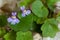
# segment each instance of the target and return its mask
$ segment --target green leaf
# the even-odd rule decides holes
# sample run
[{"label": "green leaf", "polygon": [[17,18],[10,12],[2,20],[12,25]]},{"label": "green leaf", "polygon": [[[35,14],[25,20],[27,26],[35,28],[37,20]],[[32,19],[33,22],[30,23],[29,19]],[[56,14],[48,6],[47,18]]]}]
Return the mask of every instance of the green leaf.
[{"label": "green leaf", "polygon": [[20,4],[18,5],[22,6],[26,6],[30,4],[30,3],[34,1],[35,0],[24,0],[20,1]]},{"label": "green leaf", "polygon": [[37,16],[33,14],[33,21],[34,21],[38,24],[43,24],[44,22],[47,18],[43,18],[37,17]]},{"label": "green leaf", "polygon": [[4,39],[7,40],[16,40],[16,33],[13,31],[10,32],[4,35]]},{"label": "green leaf", "polygon": [[60,17],[59,15],[56,19],[59,23],[60,21]]},{"label": "green leaf", "polygon": [[5,26],[7,23],[7,17],[4,15],[0,15],[0,27]]},{"label": "green leaf", "polygon": [[42,2],[38,0],[36,0],[36,1],[32,3],[32,11],[36,16],[40,17],[44,17],[44,18],[48,16],[48,12],[47,8],[45,8]]},{"label": "green leaf", "polygon": [[21,31],[17,32],[17,35],[16,40],[33,40],[32,33],[30,31],[24,32]]},{"label": "green leaf", "polygon": [[5,29],[0,27],[0,37],[3,37],[5,35],[6,31]]},{"label": "green leaf", "polygon": [[50,35],[50,37],[54,37],[58,31],[58,29],[57,25],[58,27],[57,22],[55,19],[49,19],[47,20],[46,20],[44,24],[43,24],[41,28],[43,36],[45,37],[49,37]]},{"label": "green leaf", "polygon": [[36,24],[43,24],[44,22],[47,18],[40,18],[39,19],[38,18],[36,22],[38,23]]},{"label": "green leaf", "polygon": [[30,30],[30,29],[32,26],[33,21],[33,17],[30,15],[27,16],[20,19],[20,23],[15,25],[10,25],[11,28],[15,31],[21,31],[19,30],[24,31]]}]

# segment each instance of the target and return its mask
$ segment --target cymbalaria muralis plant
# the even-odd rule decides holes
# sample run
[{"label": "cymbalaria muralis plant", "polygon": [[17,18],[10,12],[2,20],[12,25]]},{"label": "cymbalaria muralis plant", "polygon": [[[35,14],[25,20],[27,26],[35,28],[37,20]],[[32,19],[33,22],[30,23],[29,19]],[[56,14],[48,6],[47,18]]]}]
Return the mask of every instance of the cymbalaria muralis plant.
[{"label": "cymbalaria muralis plant", "polygon": [[[37,32],[40,33],[43,37],[52,37],[52,38],[55,37],[56,34],[60,30],[58,29],[58,23],[60,23],[60,12],[59,11],[60,11],[59,7],[60,8],[60,5],[59,4],[60,4],[60,0],[23,0],[23,1],[20,1],[20,3],[18,4],[19,6],[16,10],[13,11],[10,13],[12,15],[8,16],[5,14],[0,15],[0,37],[5,39],[4,40],[33,40],[33,36],[32,33]],[[7,27],[9,27],[10,28],[10,31],[7,31]],[[20,8],[18,9],[18,8]],[[1,36],[2,35],[2,36]]]}]

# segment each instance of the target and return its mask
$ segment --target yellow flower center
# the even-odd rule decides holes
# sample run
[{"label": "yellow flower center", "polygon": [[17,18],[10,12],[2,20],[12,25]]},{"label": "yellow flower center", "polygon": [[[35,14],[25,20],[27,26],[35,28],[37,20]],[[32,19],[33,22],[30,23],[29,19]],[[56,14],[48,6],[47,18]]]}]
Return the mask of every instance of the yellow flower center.
[{"label": "yellow flower center", "polygon": [[26,13],[26,10],[24,10],[24,13]]},{"label": "yellow flower center", "polygon": [[12,16],[12,18],[16,18],[16,16]]}]

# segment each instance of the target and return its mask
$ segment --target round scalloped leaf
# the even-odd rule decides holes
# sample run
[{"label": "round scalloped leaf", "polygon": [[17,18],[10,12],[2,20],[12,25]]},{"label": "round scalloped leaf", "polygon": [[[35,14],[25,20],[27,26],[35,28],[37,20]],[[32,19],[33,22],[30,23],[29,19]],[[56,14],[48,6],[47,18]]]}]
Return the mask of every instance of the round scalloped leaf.
[{"label": "round scalloped leaf", "polygon": [[46,17],[48,16],[48,11],[46,7],[45,8],[43,4],[40,0],[36,0],[36,1],[32,3],[32,11],[36,16],[44,18],[43,17],[45,18]]},{"label": "round scalloped leaf", "polygon": [[43,24],[41,28],[42,32],[42,35],[45,37],[50,37],[48,36],[53,37],[54,37],[58,31],[59,31],[57,25],[58,27],[57,22],[55,19],[49,19],[47,20],[46,20],[44,24]]},{"label": "round scalloped leaf", "polygon": [[4,35],[4,39],[7,40],[16,40],[16,33],[13,31],[10,32]]},{"label": "round scalloped leaf", "polygon": [[32,34],[33,33],[29,31],[25,32],[20,31],[16,33],[18,34],[17,35],[16,40],[33,40]]}]

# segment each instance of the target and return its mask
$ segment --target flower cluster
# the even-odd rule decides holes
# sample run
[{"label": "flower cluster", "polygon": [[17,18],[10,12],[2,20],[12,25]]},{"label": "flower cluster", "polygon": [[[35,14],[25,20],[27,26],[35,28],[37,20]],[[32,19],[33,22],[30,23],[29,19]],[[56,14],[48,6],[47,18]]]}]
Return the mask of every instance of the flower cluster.
[{"label": "flower cluster", "polygon": [[[17,13],[16,12],[12,12],[12,16],[7,19],[8,22],[14,25],[20,22],[18,18],[16,17]],[[22,17],[26,17],[25,16],[30,14],[32,12],[30,10],[26,10],[25,7],[26,6],[22,6],[23,7],[20,7],[21,12],[22,10]]]},{"label": "flower cluster", "polygon": [[17,13],[16,12],[12,12],[12,16],[7,19],[8,22],[14,25],[20,22],[18,18],[16,17]]},{"label": "flower cluster", "polygon": [[30,14],[32,12],[30,10],[26,10],[25,7],[26,6],[24,6],[20,7],[20,8],[22,12],[22,17],[26,17],[25,16]]}]

